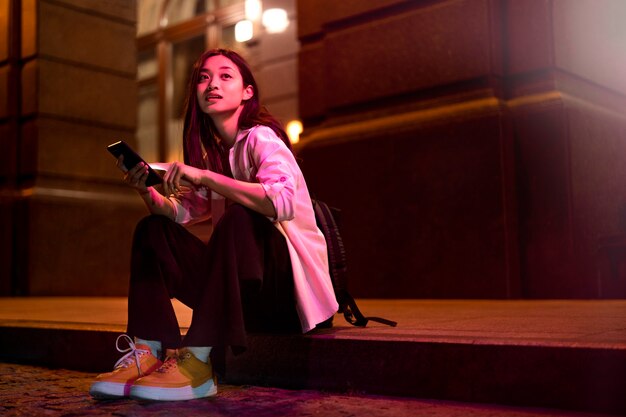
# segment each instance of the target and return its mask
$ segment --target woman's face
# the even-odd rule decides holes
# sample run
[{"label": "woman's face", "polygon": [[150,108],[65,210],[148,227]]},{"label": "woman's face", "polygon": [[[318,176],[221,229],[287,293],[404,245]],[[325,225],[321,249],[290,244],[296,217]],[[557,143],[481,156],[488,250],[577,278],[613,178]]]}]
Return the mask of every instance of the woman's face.
[{"label": "woman's face", "polygon": [[243,106],[243,102],[253,96],[253,90],[252,86],[244,86],[241,75],[236,65],[229,59],[222,55],[215,55],[206,60],[200,70],[200,74],[197,86],[197,93],[198,103],[202,111],[210,115],[222,113],[231,113]]}]

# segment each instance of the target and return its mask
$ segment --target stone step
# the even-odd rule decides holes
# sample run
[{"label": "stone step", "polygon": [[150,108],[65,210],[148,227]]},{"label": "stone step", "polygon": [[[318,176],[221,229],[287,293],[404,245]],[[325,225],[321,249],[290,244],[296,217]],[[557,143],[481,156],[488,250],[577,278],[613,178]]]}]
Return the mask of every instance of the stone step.
[{"label": "stone step", "polygon": [[[365,329],[349,326],[339,314],[335,318],[335,327],[305,335],[249,335],[249,350],[239,356],[226,353],[224,381],[234,384],[247,384],[408,396],[417,398],[534,407],[544,407],[579,411],[626,414],[626,300],[590,301],[401,300],[358,300],[364,314],[384,317],[399,321],[395,328],[372,323]],[[0,298],[0,356],[4,361],[23,362],[93,372],[108,370],[119,356],[114,347],[115,337],[126,329],[126,300],[121,298]],[[190,322],[191,312],[184,305],[174,301],[183,334]]]}]

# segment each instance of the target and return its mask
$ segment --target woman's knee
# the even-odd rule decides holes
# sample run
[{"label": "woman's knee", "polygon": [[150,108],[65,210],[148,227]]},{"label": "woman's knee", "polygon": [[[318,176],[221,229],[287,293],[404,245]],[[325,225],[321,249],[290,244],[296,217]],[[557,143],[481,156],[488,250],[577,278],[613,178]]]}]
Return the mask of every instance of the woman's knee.
[{"label": "woman's knee", "polygon": [[155,237],[163,235],[164,230],[169,224],[174,222],[170,219],[161,215],[150,215],[141,219],[136,225],[133,240],[136,244],[141,241],[152,241]]},{"label": "woman's knee", "polygon": [[249,209],[244,206],[240,204],[232,204],[227,208],[222,217],[222,219],[227,220],[227,221],[244,217],[248,217],[252,216],[255,212],[253,210]]},{"label": "woman's knee", "polygon": [[230,205],[219,221],[215,226],[215,231],[224,230],[224,229],[233,230],[253,224],[258,221],[257,217],[261,215],[239,204]]}]

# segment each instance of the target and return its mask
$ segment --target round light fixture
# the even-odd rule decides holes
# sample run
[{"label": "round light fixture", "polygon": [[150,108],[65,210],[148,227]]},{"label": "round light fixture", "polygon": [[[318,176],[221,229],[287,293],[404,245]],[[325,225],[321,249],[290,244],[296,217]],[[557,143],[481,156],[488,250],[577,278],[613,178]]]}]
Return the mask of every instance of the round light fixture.
[{"label": "round light fixture", "polygon": [[262,5],[261,0],[245,0],[245,6],[244,4],[245,12],[245,16],[246,20],[250,20],[253,21],[258,20],[261,16],[262,9]]},{"label": "round light fixture", "polygon": [[268,33],[279,33],[284,31],[288,27],[289,23],[289,19],[286,10],[278,8],[272,8],[264,11],[262,17],[262,23]]},{"label": "round light fixture", "polygon": [[238,22],[235,26],[235,40],[240,43],[250,41],[253,37],[253,22],[249,20],[243,20]]},{"label": "round light fixture", "polygon": [[292,144],[295,144],[299,142],[299,136],[302,132],[303,131],[303,127],[302,123],[298,120],[291,120],[286,126],[286,132]]}]

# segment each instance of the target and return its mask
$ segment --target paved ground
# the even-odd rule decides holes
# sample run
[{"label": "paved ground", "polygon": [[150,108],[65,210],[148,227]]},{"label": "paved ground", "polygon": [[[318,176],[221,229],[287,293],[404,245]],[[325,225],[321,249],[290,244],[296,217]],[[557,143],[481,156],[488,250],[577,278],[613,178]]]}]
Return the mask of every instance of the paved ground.
[{"label": "paved ground", "polygon": [[[509,375],[497,375],[490,361],[476,361],[476,351],[490,356],[494,350],[502,354],[500,363],[507,364],[507,355],[525,352],[520,346],[532,348],[545,347],[580,351],[584,373],[569,372],[573,379],[562,382],[563,374],[549,373],[539,381],[541,402],[530,399],[526,404],[553,404],[557,407],[576,407],[571,400],[590,395],[584,388],[589,375],[598,377],[597,385],[613,386],[605,374],[612,375],[624,368],[623,353],[626,349],[626,300],[604,301],[571,301],[425,300],[360,300],[359,304],[365,314],[398,320],[398,327],[392,328],[373,323],[365,329],[348,326],[341,317],[336,317],[336,328],[307,337],[306,347],[317,347],[311,355],[333,348],[330,342],[341,342],[343,347],[367,340],[378,347],[381,342],[405,346],[406,342],[414,343],[421,354],[435,359],[425,368],[417,355],[401,363],[411,377],[405,381],[398,376],[400,369],[390,370],[382,361],[379,369],[387,379],[387,388],[395,381],[400,385],[415,382],[426,388],[437,385],[433,379],[439,379],[441,398],[460,398],[448,394],[447,388],[468,389],[473,393],[486,393],[480,389],[502,391],[499,387],[493,387],[496,375],[511,384],[511,374],[523,382],[503,390],[508,393],[524,388],[527,375],[517,375],[518,367]],[[158,416],[180,415],[247,416],[307,416],[318,415],[326,417],[367,416],[395,417],[416,416],[552,416],[559,417],[592,415],[556,411],[456,403],[354,394],[342,395],[319,391],[294,391],[248,386],[221,386],[217,398],[179,403],[141,403],[134,401],[96,402],[86,394],[94,374],[62,370],[53,371],[40,368],[0,363],[0,416],[79,415]],[[0,335],[0,351],[4,348],[7,361],[59,355],[66,361],[56,366],[68,366],[72,358],[94,358],[97,353],[93,346],[105,336],[125,331],[126,298],[53,298],[0,298],[0,325],[7,333]],[[334,365],[315,372],[298,362],[287,362],[289,370],[293,366],[320,378],[335,380],[340,376]],[[620,390],[611,389],[604,400],[614,408],[577,408],[582,409],[624,409]],[[192,318],[189,309],[174,301],[183,333]],[[456,362],[447,365],[448,356],[437,355],[438,348],[455,347]],[[586,366],[590,353],[605,359],[597,368]],[[488,364],[486,371],[478,374],[483,380],[477,381],[474,362]],[[29,329],[35,329],[33,340],[25,350],[23,338]],[[545,358],[540,355],[520,358],[532,365],[535,358],[540,365]],[[265,355],[257,366],[248,369],[263,369],[270,355]],[[345,374],[355,378],[361,374],[348,366]],[[484,346],[487,350],[465,349],[457,346]],[[55,340],[40,338],[60,330]],[[571,363],[571,357],[556,355],[556,359]],[[541,375],[535,368],[524,368],[526,373]],[[464,361],[464,354],[474,354],[473,361]],[[263,384],[263,380],[244,380],[248,383]],[[561,396],[559,401],[544,401],[547,392],[550,400]],[[86,345],[84,334],[94,335]],[[375,386],[381,377],[369,378]],[[368,374],[375,375],[376,368],[369,367]],[[621,367],[604,369],[614,363]],[[473,398],[490,398],[476,394]],[[281,353],[281,364],[287,363]],[[264,375],[256,370],[252,375]],[[459,368],[455,363],[468,365]]]},{"label": "paved ground", "polygon": [[552,417],[598,416],[598,415],[550,410],[511,408],[489,405],[477,405],[435,401],[426,401],[402,398],[353,394],[338,394],[306,390],[294,391],[271,388],[246,386],[220,386],[218,395],[210,399],[166,403],[150,402],[140,402],[132,400],[106,401],[95,401],[88,394],[88,389],[94,374],[63,370],[53,370],[31,366],[0,363],[0,416],[102,416],[106,415],[123,416],[218,416],[259,417],[280,416],[365,417],[418,417],[422,416],[441,417],[472,417],[476,416],[525,417],[535,416]]}]

